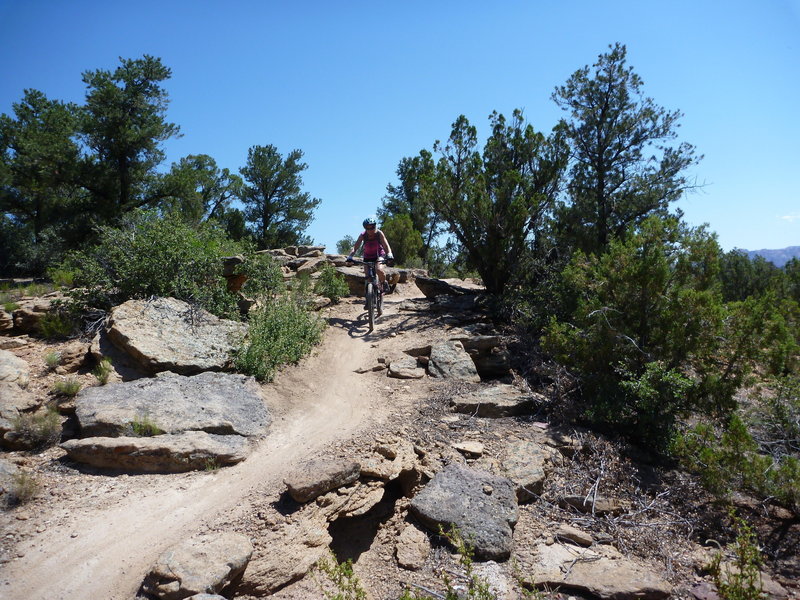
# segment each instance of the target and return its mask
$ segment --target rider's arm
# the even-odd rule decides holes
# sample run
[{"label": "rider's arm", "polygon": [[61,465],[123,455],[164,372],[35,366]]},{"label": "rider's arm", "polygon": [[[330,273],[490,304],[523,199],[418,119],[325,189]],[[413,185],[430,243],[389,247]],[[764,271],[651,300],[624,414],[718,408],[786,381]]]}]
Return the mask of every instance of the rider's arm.
[{"label": "rider's arm", "polygon": [[356,253],[360,246],[363,240],[364,236],[363,232],[359,236],[350,252],[350,256],[352,256]]}]

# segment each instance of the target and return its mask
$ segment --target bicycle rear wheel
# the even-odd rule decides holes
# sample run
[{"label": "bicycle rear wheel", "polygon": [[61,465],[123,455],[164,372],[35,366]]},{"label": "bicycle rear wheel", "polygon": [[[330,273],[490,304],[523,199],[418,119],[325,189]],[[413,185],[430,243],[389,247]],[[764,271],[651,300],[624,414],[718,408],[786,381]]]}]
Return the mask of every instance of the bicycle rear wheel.
[{"label": "bicycle rear wheel", "polygon": [[366,287],[366,296],[367,306],[369,325],[369,329],[371,332],[374,328],[374,324],[376,308],[376,294],[375,289],[372,283],[368,283]]}]

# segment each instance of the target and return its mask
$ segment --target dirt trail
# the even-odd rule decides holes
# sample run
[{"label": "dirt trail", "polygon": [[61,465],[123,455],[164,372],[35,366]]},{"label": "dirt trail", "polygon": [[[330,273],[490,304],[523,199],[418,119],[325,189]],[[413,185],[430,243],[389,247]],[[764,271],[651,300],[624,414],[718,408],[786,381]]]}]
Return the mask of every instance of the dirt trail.
[{"label": "dirt trail", "polygon": [[374,401],[370,380],[353,372],[356,367],[375,361],[370,349],[372,337],[352,325],[361,308],[357,303],[341,306],[320,348],[299,366],[283,371],[273,383],[263,387],[265,397],[275,419],[268,436],[244,463],[214,472],[155,476],[150,475],[113,477],[79,475],[87,480],[84,494],[48,503],[43,512],[30,517],[32,527],[41,522],[33,536],[22,542],[16,551],[25,556],[5,564],[0,573],[0,598],[11,600],[117,600],[133,599],[147,569],[165,548],[199,531],[204,524],[227,511],[232,511],[255,489],[275,489],[291,469],[332,442],[348,438],[366,425],[380,422],[387,414],[384,404]]}]

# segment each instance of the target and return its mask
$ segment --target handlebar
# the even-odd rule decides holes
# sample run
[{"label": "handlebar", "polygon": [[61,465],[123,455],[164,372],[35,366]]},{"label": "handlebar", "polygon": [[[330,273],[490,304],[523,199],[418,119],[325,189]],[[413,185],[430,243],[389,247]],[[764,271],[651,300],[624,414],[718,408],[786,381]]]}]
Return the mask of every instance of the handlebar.
[{"label": "handlebar", "polygon": [[346,263],[359,264],[370,264],[375,265],[378,263],[386,263],[386,266],[393,267],[395,263],[394,259],[387,259],[384,257],[380,257],[375,261],[366,261],[354,257],[346,259]]}]

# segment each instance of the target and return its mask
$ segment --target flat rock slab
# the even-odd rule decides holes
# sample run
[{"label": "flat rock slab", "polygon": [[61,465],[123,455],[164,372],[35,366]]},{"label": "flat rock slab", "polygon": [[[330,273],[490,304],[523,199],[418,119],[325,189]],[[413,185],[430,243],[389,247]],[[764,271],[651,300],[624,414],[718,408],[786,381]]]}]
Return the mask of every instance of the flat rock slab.
[{"label": "flat rock slab", "polygon": [[537,402],[544,400],[543,396],[533,393],[526,393],[511,385],[503,384],[482,387],[469,394],[450,398],[451,407],[457,412],[471,414],[482,417],[495,418],[520,415],[530,412]]},{"label": "flat rock slab", "polygon": [[350,484],[357,480],[360,474],[360,466],[357,462],[346,460],[318,460],[305,464],[303,469],[285,480],[290,496],[297,502],[304,503],[330,491]]},{"label": "flat rock slab", "polygon": [[673,590],[669,583],[643,566],[626,558],[613,547],[599,547],[597,550],[559,544],[550,545],[540,544],[534,549],[532,557],[520,557],[525,572],[530,574],[534,586],[552,589],[573,590],[590,594],[599,598],[619,600],[627,599],[658,600],[670,596]]},{"label": "flat rock slab", "polygon": [[0,350],[0,381],[15,383],[21,386],[25,386],[29,381],[29,367],[26,361],[12,353],[6,350]]},{"label": "flat rock slab", "polygon": [[501,468],[504,474],[516,484],[517,498],[520,503],[529,502],[542,493],[546,474],[546,467],[553,454],[552,450],[542,445],[532,441],[521,440],[507,445],[504,452],[504,456],[501,462]]},{"label": "flat rock slab", "polygon": [[425,369],[418,367],[417,359],[410,357],[398,360],[394,360],[389,364],[388,375],[390,377],[402,379],[419,379],[425,377]]},{"label": "flat rock slab", "polygon": [[465,350],[460,341],[447,341],[434,344],[431,349],[428,371],[432,377],[440,378],[455,379],[472,383],[480,383],[480,377],[472,357]]},{"label": "flat rock slab", "polygon": [[271,420],[257,384],[253,378],[232,374],[208,372],[189,377],[172,374],[129,382],[84,388],[75,399],[77,417],[80,424],[82,437],[131,435],[133,423],[150,422],[166,433],[176,433],[184,431],[201,431],[225,435],[256,436],[265,433]]},{"label": "flat rock slab", "polygon": [[513,528],[519,518],[514,484],[509,480],[484,471],[473,470],[454,463],[441,470],[411,501],[411,509],[424,525],[437,532],[440,526],[447,532],[452,524],[457,527],[464,539],[474,546],[476,558],[492,560],[505,560],[511,555]]},{"label": "flat rock slab", "polygon": [[185,302],[171,298],[159,298],[152,301],[130,300],[112,310],[108,328],[109,339],[119,348],[131,356],[141,367],[150,372],[171,371],[183,374],[191,374],[211,370],[219,371],[229,367],[231,357],[246,332],[246,325],[237,322],[218,318],[205,310],[193,307]]},{"label": "flat rock slab", "polygon": [[244,535],[235,533],[221,533],[196,536],[164,552],[147,575],[141,588],[144,592],[164,600],[182,600],[197,594],[218,594],[242,575],[253,553],[253,547],[249,539]]},{"label": "flat rock slab", "polygon": [[148,437],[99,437],[69,440],[60,445],[72,460],[95,467],[141,473],[175,473],[219,467],[238,463],[245,459],[249,453],[249,446],[245,437],[234,435],[216,435],[198,431],[192,431],[174,435],[170,434]]}]

